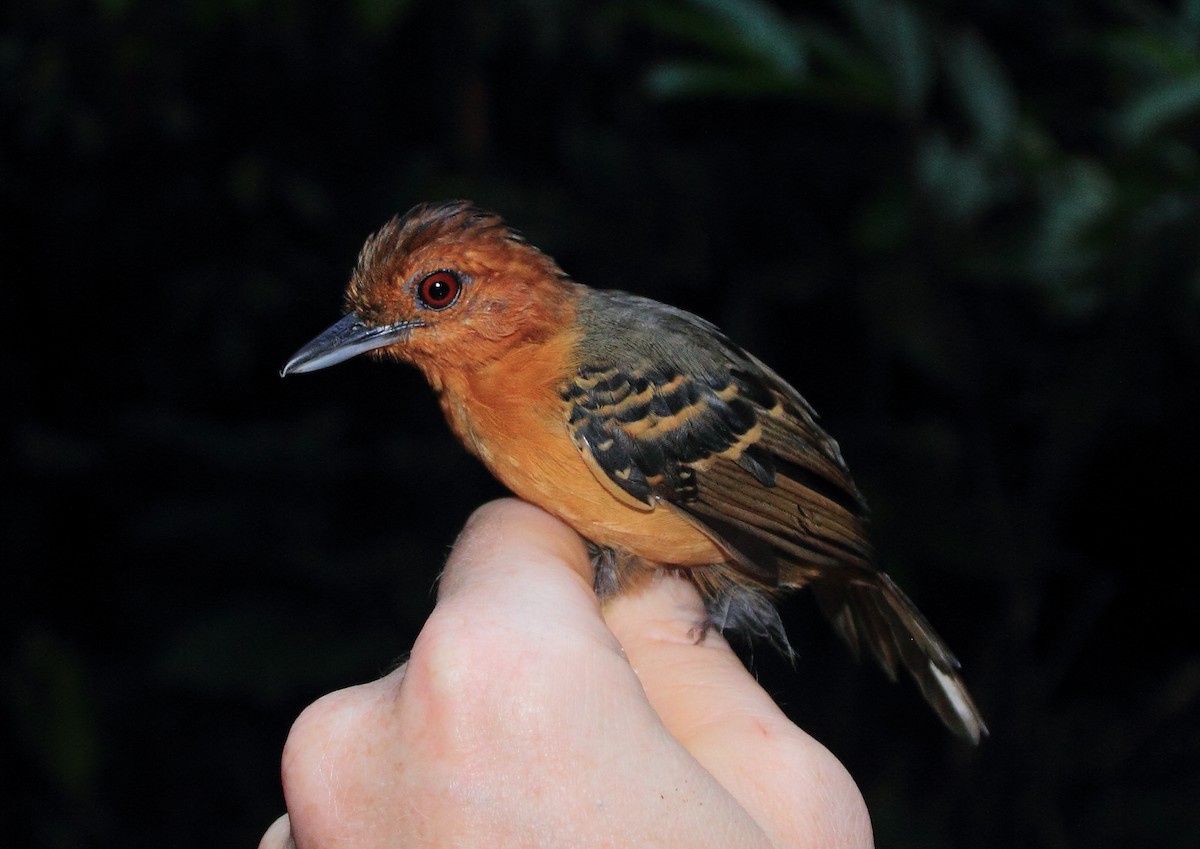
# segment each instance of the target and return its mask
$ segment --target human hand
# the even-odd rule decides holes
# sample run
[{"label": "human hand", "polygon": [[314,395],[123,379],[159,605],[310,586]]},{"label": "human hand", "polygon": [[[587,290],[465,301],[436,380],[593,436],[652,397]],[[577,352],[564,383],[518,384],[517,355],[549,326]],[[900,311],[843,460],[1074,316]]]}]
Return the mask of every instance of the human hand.
[{"label": "human hand", "polygon": [[512,499],[487,504],[472,516],[448,560],[435,609],[414,644],[407,664],[381,680],[326,695],[300,714],[285,745],[282,775],[289,814],[270,827],[259,849],[316,849],[338,845],[365,849],[426,846],[549,847],[870,847],[873,841],[867,811],[853,779],[827,750],[789,721],[721,638],[711,631],[696,643],[693,628],[705,616],[699,596],[688,580],[665,574],[641,592],[619,597],[600,607],[592,590],[587,548],[575,532],[535,507]]}]

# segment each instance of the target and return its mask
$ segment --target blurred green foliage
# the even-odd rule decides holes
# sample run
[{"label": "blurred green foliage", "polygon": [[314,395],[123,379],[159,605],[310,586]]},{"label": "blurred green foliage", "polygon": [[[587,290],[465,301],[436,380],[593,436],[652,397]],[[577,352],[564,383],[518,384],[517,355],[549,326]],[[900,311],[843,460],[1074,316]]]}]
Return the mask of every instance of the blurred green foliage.
[{"label": "blurred green foliage", "polygon": [[969,752],[939,729],[911,689],[853,665],[802,597],[788,611],[801,656],[798,674],[758,655],[759,675],[786,708],[849,765],[868,797],[880,846],[1195,846],[1200,833],[1200,671],[1192,496],[1200,461],[1200,3],[835,0],[795,5],[755,0],[357,1],[339,6],[247,0],[49,2],[9,4],[0,17],[0,192],[6,316],[4,528],[10,588],[0,595],[0,763],[10,800],[0,825],[16,846],[250,845],[282,808],[277,761],[291,719],[320,693],[380,674],[406,650],[428,612],[440,559],[472,507],[502,491],[453,443],[417,374],[363,363],[296,382],[275,377],[282,360],[337,313],[341,288],[363,236],[417,200],[466,195],[501,212],[582,280],[669,300],[711,318],[793,381],[825,415],[870,501],[884,562],[957,649],[994,736]]}]

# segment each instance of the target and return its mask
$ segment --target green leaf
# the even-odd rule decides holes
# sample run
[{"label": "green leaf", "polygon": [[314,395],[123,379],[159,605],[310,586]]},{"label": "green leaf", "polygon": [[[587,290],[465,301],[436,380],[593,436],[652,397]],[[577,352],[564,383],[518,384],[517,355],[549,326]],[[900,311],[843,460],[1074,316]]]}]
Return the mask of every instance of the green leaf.
[{"label": "green leaf", "polygon": [[1113,71],[1125,80],[1140,78],[1146,75],[1164,75],[1176,76],[1200,70],[1200,56],[1189,39],[1171,39],[1159,33],[1141,28],[1119,29],[1107,35],[1100,41],[1101,50],[1107,61],[1114,65]]},{"label": "green leaf", "polygon": [[757,0],[691,0],[686,6],[649,2],[638,3],[630,7],[630,13],[656,29],[696,45],[703,47],[734,64],[749,64],[771,69],[780,75],[798,78],[805,74],[807,64],[803,44],[793,26],[774,8]]},{"label": "green leaf", "polygon": [[1167,125],[1191,116],[1200,111],[1200,72],[1185,77],[1171,80],[1153,87],[1134,100],[1117,118],[1117,135],[1127,144],[1137,144],[1164,130]]},{"label": "green leaf", "polygon": [[796,76],[803,74],[806,65],[804,52],[789,23],[775,8],[758,0],[692,0],[695,4],[704,8],[715,18],[723,22],[749,51],[766,65],[785,75]]},{"label": "green leaf", "polygon": [[795,93],[798,89],[797,82],[774,73],[753,68],[732,67],[703,63],[674,62],[660,64],[648,73],[645,82],[648,91],[654,96],[661,99],[720,95],[731,96],[769,96]]},{"label": "green leaf", "polygon": [[1109,175],[1100,162],[1079,158],[1067,161],[1058,169],[1045,177],[1041,188],[1041,213],[1037,220],[1033,238],[1029,241],[1027,261],[1029,270],[1049,302],[1060,315],[1086,316],[1100,303],[1100,292],[1088,273],[1104,257],[1103,246],[1097,244],[1093,236],[1099,223],[1111,212],[1116,201],[1116,189]]},{"label": "green leaf", "polygon": [[950,39],[944,47],[945,62],[949,80],[966,115],[974,127],[981,145],[986,152],[993,154],[999,152],[1012,138],[1017,122],[1017,101],[1006,73],[990,48],[975,33],[963,32]]},{"label": "green leaf", "polygon": [[980,151],[973,148],[964,149],[954,146],[943,133],[933,132],[921,141],[917,156],[917,177],[921,189],[937,202],[939,210],[950,220],[965,220],[979,212],[990,200],[992,193],[987,165]]},{"label": "green leaf", "polygon": [[639,2],[628,7],[629,14],[655,30],[696,46],[705,48],[718,56],[729,59],[741,59],[746,57],[745,47],[737,33],[728,27],[718,25],[709,14],[693,8],[658,2]]},{"label": "green leaf", "polygon": [[901,110],[910,113],[917,113],[924,107],[932,84],[934,72],[932,40],[924,20],[909,4],[895,0],[849,0],[848,6],[863,34],[889,70],[897,103]]}]

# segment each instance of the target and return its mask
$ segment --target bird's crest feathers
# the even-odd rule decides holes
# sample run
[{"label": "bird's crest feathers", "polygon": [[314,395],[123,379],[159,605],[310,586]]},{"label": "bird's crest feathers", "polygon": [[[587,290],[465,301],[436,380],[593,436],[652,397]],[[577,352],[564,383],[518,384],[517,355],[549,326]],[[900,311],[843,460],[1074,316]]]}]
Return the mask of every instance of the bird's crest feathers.
[{"label": "bird's crest feathers", "polygon": [[[346,293],[347,309],[371,326],[403,325],[414,329],[401,344],[382,348],[377,352],[411,361],[432,377],[431,370],[449,366],[472,368],[492,359],[521,339],[536,338],[561,318],[562,306],[571,296],[569,280],[553,260],[528,242],[499,216],[462,201],[417,205],[404,214],[393,218],[368,239],[361,250]],[[438,274],[444,301],[431,301],[421,285]]]}]

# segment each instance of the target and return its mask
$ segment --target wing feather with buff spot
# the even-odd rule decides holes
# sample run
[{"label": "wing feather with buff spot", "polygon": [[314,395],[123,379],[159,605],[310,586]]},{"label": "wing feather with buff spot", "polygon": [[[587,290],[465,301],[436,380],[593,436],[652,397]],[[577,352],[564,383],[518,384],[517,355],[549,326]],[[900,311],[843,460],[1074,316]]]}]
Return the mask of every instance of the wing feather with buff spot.
[{"label": "wing feather with buff spot", "polygon": [[[675,509],[710,536],[729,560],[692,573],[713,608],[740,608],[740,619],[776,636],[783,634],[772,606],[766,613],[762,597],[778,587],[811,584],[821,608],[857,656],[864,644],[893,680],[900,665],[908,669],[939,716],[957,733],[974,740],[987,731],[958,674],[958,663],[909,599],[874,564],[866,527],[867,508],[846,467],[837,443],[822,430],[809,403],[769,368],[734,344],[709,322],[657,302],[619,292],[591,290],[580,300],[578,318],[584,331],[579,368],[560,390],[570,435],[596,478],[617,498],[640,509]],[[746,593],[744,577],[763,592]]]}]

